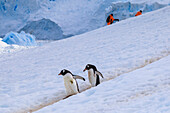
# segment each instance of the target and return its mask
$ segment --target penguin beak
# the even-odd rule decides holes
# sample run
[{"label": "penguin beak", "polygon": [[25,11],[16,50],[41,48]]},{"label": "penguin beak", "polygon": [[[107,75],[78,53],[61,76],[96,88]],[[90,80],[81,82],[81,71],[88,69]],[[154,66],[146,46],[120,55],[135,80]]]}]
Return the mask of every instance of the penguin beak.
[{"label": "penguin beak", "polygon": [[83,71],[83,72],[87,70],[86,67]]},{"label": "penguin beak", "polygon": [[57,74],[60,75],[61,75],[61,73]]}]

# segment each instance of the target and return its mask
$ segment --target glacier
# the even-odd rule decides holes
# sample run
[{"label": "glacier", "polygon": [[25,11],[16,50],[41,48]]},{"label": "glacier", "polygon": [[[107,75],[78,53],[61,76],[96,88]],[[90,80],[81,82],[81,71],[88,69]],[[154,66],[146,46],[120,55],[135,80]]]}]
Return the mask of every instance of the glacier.
[{"label": "glacier", "polygon": [[[134,0],[92,0],[61,0],[63,1],[55,0],[27,0],[27,4],[25,4],[25,1],[21,0],[10,1],[6,0],[0,0],[0,25],[2,26],[0,29],[0,36],[4,38],[5,34],[11,31],[18,32],[25,28],[25,33],[31,33],[28,26],[31,25],[30,22],[34,22],[38,23],[40,21],[47,18],[46,22],[50,22],[47,20],[50,20],[54,25],[52,26],[57,26],[61,28],[62,29],[47,29],[50,30],[46,32],[45,36],[49,35],[51,36],[47,37],[36,36],[38,40],[45,39],[52,40],[65,38],[69,36],[77,35],[83,33],[102,27],[106,25],[106,21],[105,21],[107,17],[110,13],[113,13],[115,18],[120,18],[120,20],[127,19],[125,18],[133,17],[137,10],[140,9],[144,10],[144,13],[158,9],[170,4],[170,1],[166,0],[152,0],[152,2],[151,3],[146,0],[141,1],[139,0],[137,2]],[[58,32],[62,34],[57,35],[53,32]],[[124,10],[123,11],[120,7],[124,8]],[[34,26],[30,26],[31,28]],[[40,29],[44,29],[43,27]]]},{"label": "glacier", "polygon": [[6,36],[4,35],[11,31],[15,31],[15,32],[19,30],[19,29],[25,25],[29,18],[30,14],[31,14],[37,11],[40,7],[41,6],[38,6],[37,0],[29,0],[25,1],[21,0],[0,0],[0,21],[1,19],[0,24],[1,28],[0,29],[0,33],[1,37]]},{"label": "glacier", "polygon": [[35,40],[35,36],[32,35],[24,32],[25,31],[21,31],[21,33],[11,32],[7,33],[3,39],[2,41],[8,44],[12,44],[11,45],[13,44],[23,46],[36,46],[37,44]]}]

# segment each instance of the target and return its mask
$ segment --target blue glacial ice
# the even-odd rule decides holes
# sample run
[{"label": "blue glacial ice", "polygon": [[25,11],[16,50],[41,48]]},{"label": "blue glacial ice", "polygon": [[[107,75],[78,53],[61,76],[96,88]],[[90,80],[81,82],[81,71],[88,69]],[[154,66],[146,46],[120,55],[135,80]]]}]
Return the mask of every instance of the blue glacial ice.
[{"label": "blue glacial ice", "polygon": [[20,33],[14,32],[10,32],[6,34],[2,41],[7,43],[8,44],[12,45],[13,44],[23,46],[36,46],[37,44],[35,40],[35,36],[32,35],[24,32],[23,31]]}]

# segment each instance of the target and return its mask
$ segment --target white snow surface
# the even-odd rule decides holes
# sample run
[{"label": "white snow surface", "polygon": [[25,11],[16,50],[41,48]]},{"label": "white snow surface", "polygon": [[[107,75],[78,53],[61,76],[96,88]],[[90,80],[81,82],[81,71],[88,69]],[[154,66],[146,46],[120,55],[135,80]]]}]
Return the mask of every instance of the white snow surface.
[{"label": "white snow surface", "polygon": [[[156,60],[168,55],[170,50],[170,23],[169,19],[170,11],[170,5],[165,8],[145,14],[140,16],[127,19],[109,26],[104,27],[84,34],[75,36],[68,39],[65,39],[53,42],[40,47],[23,51],[17,52],[11,55],[1,55],[0,60],[0,69],[0,113],[21,113],[39,109],[44,105],[47,105],[59,100],[66,96],[62,77],[57,76],[60,71],[65,68],[69,70],[74,74],[80,75],[86,78],[86,82],[78,81],[81,92],[89,87],[89,83],[87,80],[87,73],[82,72],[86,64],[89,63],[96,65],[99,71],[103,73],[104,77],[103,82],[115,77],[118,76],[118,77],[110,81],[103,83],[96,87],[69,98],[54,105],[46,109],[42,109],[42,113],[44,111],[54,112],[58,109],[58,112],[69,112],[63,109],[67,106],[70,111],[75,111],[74,107],[79,108],[79,112],[85,110],[89,112],[93,109],[97,111],[105,112],[102,110],[108,110],[108,112],[113,112],[112,110],[118,111],[119,107],[122,113],[124,110],[133,111],[133,107],[136,111],[142,105],[148,108],[151,106],[143,105],[145,103],[150,105],[151,100],[155,100],[153,102],[152,111],[158,110],[158,112],[165,110],[169,111],[169,78],[169,56],[163,59],[140,70],[126,74],[122,74],[134,70]],[[84,108],[81,105],[89,105]],[[93,106],[93,104],[101,106],[101,107]],[[126,107],[120,108],[124,104]],[[97,97],[98,104],[95,102]],[[75,106],[77,101],[79,105]],[[143,102],[139,101],[143,99]]]},{"label": "white snow surface", "polygon": [[3,54],[12,54],[14,52],[27,49],[32,48],[34,47],[28,46],[21,46],[13,44],[11,45],[12,44],[8,44],[3,41],[2,40],[4,39],[0,38],[0,55]]},{"label": "white snow surface", "polygon": [[8,44],[2,41],[2,38],[0,38],[0,48],[5,47],[9,46],[8,45]]},{"label": "white snow surface", "polygon": [[94,88],[94,87],[86,91],[54,104],[50,106],[44,108],[34,113],[169,113],[170,111],[170,69],[169,71],[170,63],[170,56],[167,57],[162,59],[158,61],[148,65],[145,67],[126,74],[124,74],[112,80],[105,82]]}]

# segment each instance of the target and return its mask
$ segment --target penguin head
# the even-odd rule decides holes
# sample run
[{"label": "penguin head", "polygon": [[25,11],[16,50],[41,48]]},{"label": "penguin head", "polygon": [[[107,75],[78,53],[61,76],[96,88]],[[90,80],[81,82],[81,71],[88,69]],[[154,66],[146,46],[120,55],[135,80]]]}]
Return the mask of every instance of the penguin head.
[{"label": "penguin head", "polygon": [[61,70],[61,72],[57,75],[63,75],[63,76],[69,73],[72,75],[73,74],[69,71],[65,69]]},{"label": "penguin head", "polygon": [[95,66],[91,64],[87,64],[84,70],[83,71],[83,72],[87,70],[93,69],[95,72],[97,70]]}]

